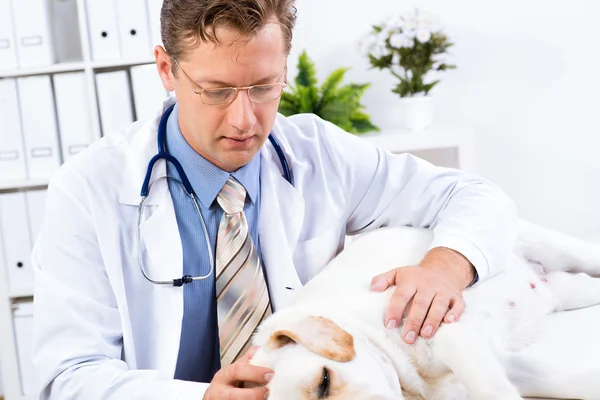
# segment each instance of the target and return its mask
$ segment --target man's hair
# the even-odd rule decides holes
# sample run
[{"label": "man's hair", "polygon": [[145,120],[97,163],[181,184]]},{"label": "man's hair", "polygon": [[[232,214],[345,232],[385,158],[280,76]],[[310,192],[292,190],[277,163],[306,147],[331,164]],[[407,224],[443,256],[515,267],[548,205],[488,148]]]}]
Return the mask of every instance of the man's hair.
[{"label": "man's hair", "polygon": [[291,49],[292,33],[296,19],[296,13],[295,0],[164,0],[161,12],[161,33],[163,44],[167,53],[173,59],[179,60],[185,57],[186,52],[201,42],[219,43],[215,33],[215,28],[225,26],[233,28],[238,31],[241,37],[248,37],[255,34],[268,23],[276,20],[280,25],[283,33],[284,43],[284,50],[287,56]]}]

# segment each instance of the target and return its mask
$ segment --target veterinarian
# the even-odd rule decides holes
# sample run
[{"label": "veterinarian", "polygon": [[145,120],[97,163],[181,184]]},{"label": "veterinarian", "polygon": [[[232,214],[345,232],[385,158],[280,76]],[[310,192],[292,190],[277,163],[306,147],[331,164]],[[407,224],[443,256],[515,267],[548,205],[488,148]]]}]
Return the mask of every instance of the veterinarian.
[{"label": "veterinarian", "polygon": [[516,217],[513,204],[498,188],[480,178],[456,170],[439,168],[408,154],[392,155],[310,114],[286,118],[277,114],[279,99],[287,83],[287,65],[295,19],[294,0],[165,0],[161,13],[163,47],[155,47],[157,68],[165,89],[176,92],[151,119],[137,122],[118,133],[108,135],[62,166],[49,185],[46,218],[34,250],[35,280],[34,360],[41,384],[41,399],[65,400],[168,399],[263,399],[266,387],[240,388],[240,381],[265,385],[271,371],[248,365],[250,335],[264,317],[285,306],[296,290],[314,276],[343,248],[345,237],[388,225],[410,225],[434,229],[435,239],[421,264],[397,269],[373,278],[373,291],[396,286],[384,324],[395,330],[405,311],[409,321],[402,327],[407,343],[419,336],[432,337],[441,323],[459,319],[464,307],[461,290],[498,272],[516,237]]}]

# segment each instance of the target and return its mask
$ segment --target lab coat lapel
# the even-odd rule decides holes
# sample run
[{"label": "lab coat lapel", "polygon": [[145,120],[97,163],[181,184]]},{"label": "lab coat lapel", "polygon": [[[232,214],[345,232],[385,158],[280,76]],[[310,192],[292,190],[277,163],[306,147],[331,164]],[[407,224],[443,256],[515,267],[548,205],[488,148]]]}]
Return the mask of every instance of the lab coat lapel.
[{"label": "lab coat lapel", "polygon": [[[157,280],[169,280],[183,276],[183,258],[182,247],[173,204],[166,178],[154,182],[151,191],[158,206],[145,206],[144,215],[148,218],[142,223],[141,234],[142,251],[145,269],[151,278]],[[152,285],[153,299],[156,308],[152,316],[159,333],[157,338],[161,344],[157,355],[160,362],[160,370],[167,376],[173,376],[176,367],[183,314],[183,288],[170,285]],[[164,160],[156,168],[165,169]]]},{"label": "lab coat lapel", "polygon": [[300,288],[301,284],[294,265],[292,257],[302,226],[305,204],[303,199],[296,189],[286,181],[279,170],[279,161],[274,151],[270,151],[266,144],[261,153],[261,203],[259,224],[260,246],[267,277],[271,301],[275,311],[285,306],[294,295],[294,289]]},{"label": "lab coat lapel", "polygon": [[[183,258],[182,247],[173,204],[166,177],[166,160],[160,160],[154,166],[151,177],[149,194],[144,204],[142,224],[140,231],[140,239],[142,250],[142,257],[146,271],[152,279],[167,280],[183,276]],[[148,293],[132,295],[148,296],[148,301],[152,306],[149,318],[153,318],[154,335],[160,343],[157,347],[158,368],[166,376],[173,376],[177,360],[183,314],[183,290],[179,287],[152,284],[148,286]],[[162,114],[157,114],[153,121],[148,122],[132,135],[120,192],[119,198],[120,204],[137,208],[141,199],[140,191],[149,161],[157,152],[157,135],[158,123]],[[170,99],[163,104],[163,111],[173,104],[174,100]],[[139,279],[146,280],[140,273]],[[134,249],[136,256],[138,249]]]}]

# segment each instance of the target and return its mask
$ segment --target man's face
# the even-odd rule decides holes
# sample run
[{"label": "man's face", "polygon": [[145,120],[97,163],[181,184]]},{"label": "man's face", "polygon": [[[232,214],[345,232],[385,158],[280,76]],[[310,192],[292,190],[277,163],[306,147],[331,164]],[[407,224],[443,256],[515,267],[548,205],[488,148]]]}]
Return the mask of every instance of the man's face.
[{"label": "man's face", "polygon": [[[257,153],[267,138],[274,123],[279,103],[279,99],[264,103],[253,102],[249,97],[247,89],[238,91],[237,98],[229,105],[207,105],[202,102],[199,95],[195,94],[186,77],[176,66],[176,78],[171,73],[167,55],[158,47],[155,52],[160,73],[166,88],[175,91],[179,106],[179,125],[186,140],[200,155],[221,169],[232,172],[247,164]],[[280,26],[275,23],[269,23],[254,36],[237,41],[239,32],[231,28],[217,27],[216,34],[220,43],[216,45],[209,43],[202,43],[187,52],[184,60],[178,60],[181,67],[187,74],[196,88],[213,89],[223,87],[248,86],[267,83],[283,82],[285,78],[286,55],[284,49],[283,35]]]}]

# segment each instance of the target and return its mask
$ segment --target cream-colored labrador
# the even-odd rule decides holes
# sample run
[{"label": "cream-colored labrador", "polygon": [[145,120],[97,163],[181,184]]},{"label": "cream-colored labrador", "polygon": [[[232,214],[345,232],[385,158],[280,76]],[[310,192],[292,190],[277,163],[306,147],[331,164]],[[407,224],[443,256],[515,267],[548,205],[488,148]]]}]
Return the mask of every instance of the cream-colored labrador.
[{"label": "cream-colored labrador", "polygon": [[[261,346],[251,363],[273,369],[275,374],[268,386],[271,400],[330,399],[355,399],[510,400],[528,396],[600,399],[600,340],[591,341],[576,356],[574,363],[563,362],[561,352],[570,354],[568,338],[553,342],[536,355],[530,351],[545,334],[552,313],[600,304],[600,268],[600,246],[587,244],[573,238],[523,223],[518,243],[503,273],[464,291],[466,309],[459,322],[443,325],[431,340],[420,338],[411,346],[401,339],[402,329],[386,330],[383,321],[393,288],[380,293],[370,291],[369,285],[373,276],[402,265],[415,265],[424,256],[432,239],[431,231],[414,228],[381,228],[360,238],[331,262],[325,270],[298,291],[292,304],[264,321],[254,338],[254,344]],[[574,329],[585,329],[591,322],[578,318]],[[597,338],[600,332],[592,331],[587,334]]]}]

